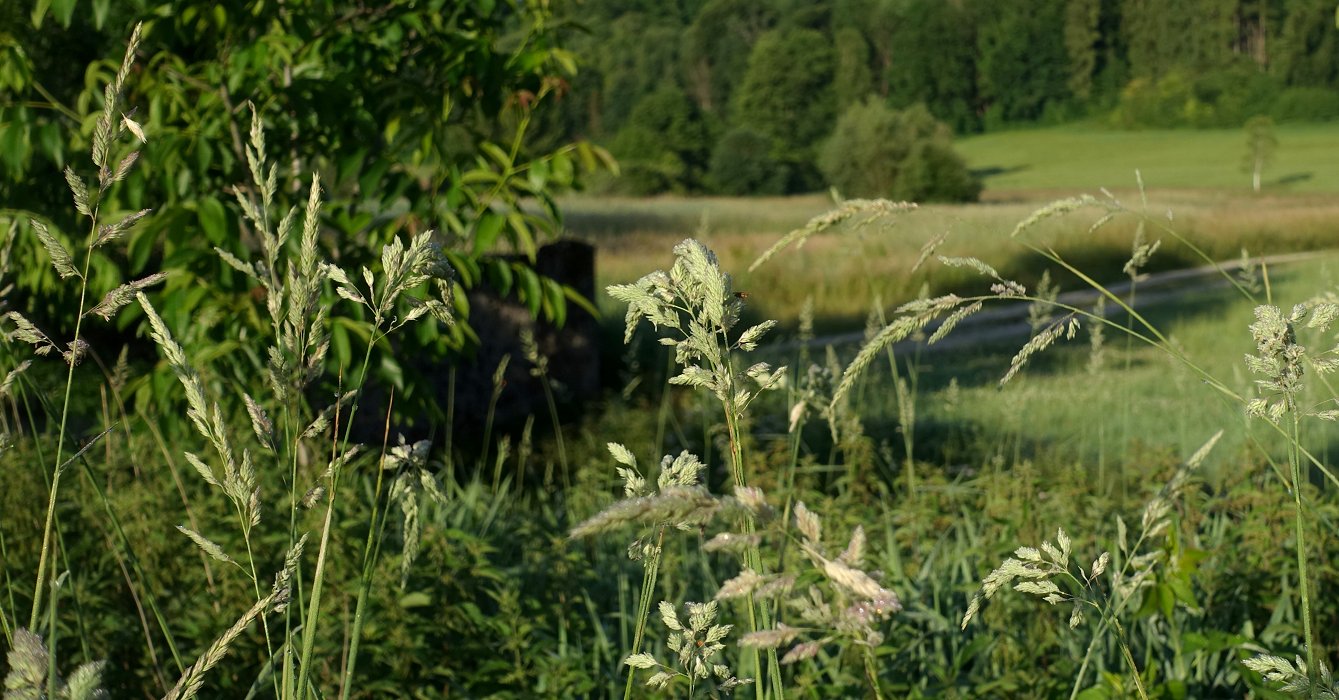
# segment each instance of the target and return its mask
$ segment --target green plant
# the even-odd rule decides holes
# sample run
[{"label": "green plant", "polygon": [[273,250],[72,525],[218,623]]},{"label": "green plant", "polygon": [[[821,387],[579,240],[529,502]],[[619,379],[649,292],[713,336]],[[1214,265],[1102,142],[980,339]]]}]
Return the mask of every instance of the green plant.
[{"label": "green plant", "polygon": [[[299,251],[288,244],[299,210],[294,206],[274,226],[271,214],[277,192],[277,168],[267,166],[264,134],[259,115],[254,113],[247,155],[257,199],[238,194],[239,205],[260,235],[263,260],[256,264],[219,249],[224,261],[265,287],[272,331],[267,380],[281,420],[276,426],[263,405],[244,392],[241,397],[262,453],[271,455],[288,471],[288,551],[282,586],[263,596],[256,569],[253,530],[260,524],[263,500],[249,448],[239,450],[218,402],[208,400],[206,389],[166,325],[142,291],[137,295],[157,341],[186,393],[189,420],[215,451],[219,470],[190,452],[185,456],[205,482],[221,490],[233,506],[247,553],[243,564],[255,590],[256,604],[213,646],[183,680],[182,697],[194,695],[201,677],[249,622],[259,617],[264,625],[268,652],[272,656],[284,649],[281,672],[274,680],[276,693],[282,697],[306,696],[317,630],[334,510],[343,473],[359,452],[349,447],[348,429],[340,436],[340,419],[352,421],[367,377],[372,348],[408,323],[426,315],[445,322],[451,321],[449,270],[431,242],[431,232],[416,235],[406,247],[398,238],[383,248],[379,273],[362,267],[363,286],[354,283],[343,269],[321,261],[318,246],[320,199],[319,178],[313,178],[303,218]],[[371,316],[368,347],[350,390],[309,422],[302,412],[302,390],[320,374],[328,343],[328,307],[320,304],[321,283],[329,279],[340,297],[361,307]],[[305,545],[308,533],[299,533],[298,507],[313,507],[323,499],[327,504],[300,637],[294,619],[286,616],[283,638],[275,641],[264,616],[268,611],[287,611],[287,583]],[[380,517],[383,469],[379,469],[351,636],[344,690],[347,694],[356,660],[370,578],[385,516]],[[330,461],[311,489],[303,486],[298,464],[307,442],[323,437],[332,427]],[[220,561],[235,562],[222,548],[203,535],[179,526],[201,549]],[[423,298],[408,293],[434,281],[441,296]],[[403,302],[411,309],[401,317],[396,311]],[[292,655],[300,643],[300,657]]]},{"label": "green plant", "polygon": [[[520,339],[524,357],[532,366],[530,371],[531,375],[539,380],[544,394],[558,453],[558,465],[565,489],[570,488],[570,474],[567,451],[557,405],[554,397],[553,384],[548,372],[549,358],[540,352],[532,330],[527,328],[522,330]],[[544,483],[546,487],[552,484],[552,469],[551,464],[545,469]]]},{"label": "green plant", "polygon": [[1099,622],[1075,678],[1070,698],[1075,699],[1083,685],[1085,673],[1101,635],[1108,629],[1113,630],[1136,691],[1143,700],[1148,698],[1141,672],[1131,652],[1129,636],[1121,620],[1141,590],[1152,585],[1156,570],[1165,555],[1164,550],[1152,546],[1159,537],[1166,538],[1173,523],[1171,516],[1176,500],[1188,484],[1192,473],[1197,469],[1222,435],[1221,431],[1201,447],[1143,509],[1138,534],[1133,543],[1129,543],[1124,520],[1116,516],[1117,553],[1114,564],[1110,551],[1103,551],[1086,567],[1071,558],[1071,538],[1061,529],[1057,529],[1055,546],[1046,541],[1038,548],[1022,546],[982,580],[981,590],[972,597],[960,624],[964,629],[979,612],[983,602],[1005,587],[1037,597],[1051,605],[1072,604],[1068,627],[1077,628],[1089,614],[1096,614]]},{"label": "green plant", "polygon": [[[876,698],[883,697],[873,652],[885,641],[880,626],[886,618],[903,609],[898,596],[884,587],[866,571],[866,537],[862,526],[856,525],[844,550],[835,556],[830,555],[822,545],[821,519],[800,501],[794,507],[794,528],[798,533],[797,544],[813,567],[813,573],[805,572],[810,580],[816,572],[822,579],[802,592],[793,591],[802,575],[790,573],[767,576],[746,568],[737,576],[723,583],[716,598],[726,599],[756,592],[761,596],[790,596],[786,603],[805,622],[802,627],[779,623],[775,628],[749,633],[742,641],[742,645],[772,649],[792,644],[781,660],[781,664],[791,664],[813,658],[828,644],[850,645],[860,650],[866,683]],[[788,528],[780,532],[781,538],[795,538]],[[795,643],[799,637],[808,637],[806,641]]]},{"label": "green plant", "polygon": [[[736,489],[748,488],[748,476],[745,472],[741,425],[750,403],[762,392],[777,386],[786,368],[773,369],[766,363],[756,363],[743,370],[736,370],[732,356],[735,351],[750,352],[776,323],[770,320],[749,328],[734,338],[730,337],[744,303],[732,290],[729,276],[720,270],[714,254],[691,238],[675,247],[676,260],[669,272],[659,271],[647,275],[634,284],[611,286],[608,291],[612,297],[627,304],[625,343],[643,317],[656,328],[663,327],[679,336],[661,339],[662,344],[672,347],[682,372],[670,379],[670,383],[705,389],[715,396],[723,407],[730,448],[731,478]],[[772,614],[766,603],[758,603],[749,595],[748,606],[751,632],[770,627]],[[774,650],[769,655],[768,675],[774,694],[782,691]],[[747,547],[744,554],[745,567],[757,571],[764,571],[757,547]],[[743,527],[745,534],[752,534],[754,526],[752,515],[745,515]],[[752,668],[761,673],[764,668],[754,652]]]},{"label": "green plant", "polygon": [[[684,451],[677,457],[667,456],[662,460],[654,492],[640,472],[634,455],[622,444],[608,443],[608,451],[621,466],[615,469],[624,482],[624,499],[607,508],[572,529],[571,537],[584,537],[602,533],[630,523],[648,524],[652,528],[628,546],[628,556],[643,563],[643,573],[631,650],[625,662],[634,668],[650,668],[642,664],[647,656],[641,651],[646,625],[655,591],[667,529],[688,530],[710,523],[727,503],[713,497],[700,485],[701,473],[706,466],[694,455]],[[631,697],[634,675],[630,673],[625,684],[624,698]],[[651,685],[662,687],[670,678],[657,676]],[[690,674],[690,684],[699,677]]]},{"label": "green plant", "polygon": [[952,150],[950,130],[920,105],[901,111],[892,110],[880,101],[872,99],[852,106],[838,119],[832,133],[819,152],[818,163],[830,185],[850,196],[913,201],[974,201],[981,191],[981,184],[968,170],[964,161]]},{"label": "green plant", "polygon": [[720,138],[712,151],[708,174],[708,178],[714,191],[728,195],[779,195],[785,191],[786,183],[785,168],[771,156],[771,145],[765,136],[747,127],[741,127],[727,132]]},{"label": "green plant", "polygon": [[7,657],[10,669],[4,681],[5,697],[17,700],[48,698],[55,700],[94,700],[106,695],[100,687],[103,662],[88,663],[77,668],[67,681],[62,679],[51,670],[55,663],[38,635],[25,629],[18,629],[14,635]]},{"label": "green plant", "polygon": [[1265,167],[1269,165],[1274,156],[1278,143],[1274,130],[1273,120],[1266,116],[1257,115],[1248,120],[1245,127],[1247,138],[1247,153],[1243,160],[1243,170],[1251,173],[1253,191],[1260,192],[1262,173]]},{"label": "green plant", "polygon": [[139,151],[131,151],[117,159],[112,152],[123,135],[130,133],[142,143],[145,139],[141,125],[120,112],[120,103],[125,82],[131,70],[140,38],[138,25],[130,38],[127,50],[113,81],[106,86],[103,106],[95,125],[91,153],[92,161],[98,172],[96,186],[92,188],[71,166],[65,169],[65,179],[79,214],[88,220],[88,233],[85,239],[82,269],[77,268],[73,255],[42,220],[29,221],[60,279],[77,278],[79,297],[72,339],[63,349],[18,311],[10,311],[6,317],[14,326],[13,337],[32,346],[39,357],[54,353],[64,358],[67,368],[42,537],[41,552],[36,572],[28,630],[35,630],[42,613],[43,593],[55,577],[48,572],[49,562],[55,554],[53,539],[62,474],[91,444],[65,460],[68,422],[76,367],[88,351],[88,343],[81,334],[83,321],[91,314],[109,320],[146,288],[161,282],[166,275],[159,273],[115,288],[96,305],[88,306],[89,279],[94,250],[120,239],[126,232],[149,213],[146,209],[110,222],[102,209],[103,199],[109,188],[125,179],[138,159]]},{"label": "green plant", "polygon": [[[1088,197],[1060,201],[1037,211],[1017,226],[1012,235],[1026,247],[1086,283],[1107,300],[1119,306],[1131,320],[1123,326],[1102,316],[1027,290],[1022,284],[1002,278],[992,267],[975,258],[939,257],[944,265],[973,269],[992,280],[992,295],[963,298],[952,294],[902,305],[897,318],[866,344],[847,368],[833,400],[834,405],[846,395],[879,350],[942,318],[927,342],[935,343],[990,299],[1012,299],[1054,306],[1068,314],[1045,325],[1015,354],[1000,383],[1008,383],[1032,358],[1062,338],[1073,338],[1081,319],[1121,330],[1129,337],[1158,349],[1186,367],[1228,401],[1254,415],[1269,418],[1268,425],[1286,441],[1292,475],[1288,482],[1294,497],[1294,539],[1299,580],[1298,589],[1309,678],[1313,684],[1320,671],[1314,657],[1316,644],[1311,632],[1312,598],[1307,577],[1307,554],[1302,500],[1303,456],[1333,482],[1334,474],[1303,447],[1297,426],[1303,414],[1333,419],[1339,412],[1299,410],[1296,399],[1300,391],[1304,363],[1320,374],[1339,368],[1330,351],[1309,354],[1296,342],[1292,325],[1306,320],[1312,328],[1327,328],[1339,314],[1339,307],[1323,302],[1312,305],[1299,305],[1286,317],[1274,306],[1262,306],[1256,310],[1257,322],[1250,328],[1260,350],[1257,357],[1248,357],[1247,367],[1267,377],[1259,382],[1269,396],[1249,400],[1189,358],[1182,348],[1124,299],[1092,279],[1049,248],[1018,237],[1041,220],[1087,206],[1103,206],[1108,211],[1096,226],[1127,210],[1113,198],[1104,203]],[[1058,591],[1052,587],[1038,588],[1034,582],[1065,571],[1068,554],[1028,560],[1037,565],[1032,568],[1012,559],[986,580],[989,592],[1020,576],[1032,578],[1020,590],[1046,596]],[[1141,215],[1128,272],[1144,264],[1157,248],[1159,240],[1149,245],[1143,235],[1145,225],[1154,226],[1212,264],[1207,255],[1166,223]],[[1243,282],[1220,268],[1223,278],[1248,300],[1255,298]],[[1278,679],[1286,675],[1273,660],[1255,662]],[[1133,673],[1136,667],[1126,647],[1126,660]],[[1290,417],[1291,425],[1279,425],[1285,417]]]},{"label": "green plant", "polygon": [[[1339,305],[1322,302],[1310,305],[1298,304],[1286,315],[1277,306],[1263,305],[1256,308],[1256,322],[1249,328],[1257,347],[1257,355],[1246,355],[1246,364],[1250,372],[1264,376],[1256,382],[1264,395],[1247,402],[1247,414],[1266,421],[1286,434],[1290,487],[1294,502],[1294,547],[1298,572],[1298,586],[1303,624],[1303,639],[1307,663],[1298,667],[1309,683],[1302,687],[1299,678],[1287,677],[1286,688],[1302,696],[1315,695],[1312,689],[1330,672],[1317,654],[1318,643],[1312,629],[1312,585],[1308,572],[1309,552],[1306,535],[1306,515],[1303,502],[1304,484],[1310,470],[1303,471],[1300,425],[1304,416],[1329,421],[1339,420],[1339,409],[1315,410],[1299,404],[1307,368],[1321,376],[1339,369],[1339,345],[1324,351],[1309,351],[1297,342],[1295,326],[1305,322],[1306,328],[1325,332],[1339,317]],[[1283,674],[1274,657],[1262,655],[1249,664],[1252,669],[1262,673],[1269,671]],[[1330,681],[1325,681],[1326,691],[1333,692]],[[1324,403],[1334,403],[1336,398],[1332,397]]]},{"label": "green plant", "polygon": [[693,698],[698,682],[710,679],[714,680],[718,689],[729,692],[742,685],[752,683],[751,679],[737,679],[727,665],[712,662],[713,657],[725,648],[722,642],[730,632],[733,625],[715,625],[718,610],[716,601],[705,603],[688,602],[685,606],[688,617],[687,625],[681,622],[674,606],[662,600],[659,609],[663,623],[670,632],[666,647],[677,656],[677,669],[661,663],[651,654],[643,653],[629,656],[624,663],[636,669],[659,669],[645,684],[662,691],[677,681],[686,680],[688,686],[687,697]]},{"label": "green plant", "polygon": [[[238,335],[264,332],[266,305],[251,277],[236,274],[212,249],[248,256],[249,220],[225,194],[248,170],[246,101],[261,105],[286,179],[318,171],[324,182],[324,227],[341,235],[340,260],[350,266],[372,265],[383,247],[403,231],[434,230],[456,269],[459,291],[486,284],[516,295],[536,314],[562,324],[568,303],[582,303],[575,291],[534,275],[535,250],[563,227],[554,195],[578,185],[583,173],[614,166],[606,151],[582,140],[548,138],[541,126],[576,70],[575,58],[562,44],[569,31],[550,7],[511,2],[455,6],[436,0],[425,5],[396,0],[371,11],[352,1],[298,6],[223,7],[195,0],[112,2],[61,0],[6,14],[0,34],[0,144],[0,197],[22,221],[41,211],[53,227],[72,231],[73,217],[55,213],[67,195],[47,182],[88,142],[86,106],[100,103],[102,83],[120,67],[100,60],[102,52],[138,19],[145,20],[138,75],[127,89],[131,103],[153,107],[137,118],[155,138],[143,147],[144,160],[106,200],[116,211],[134,211],[154,202],[156,215],[128,233],[124,251],[95,253],[91,263],[110,281],[118,268],[134,278],[167,266],[174,271],[155,298],[185,345],[234,343]],[[65,310],[77,304],[74,293],[34,266],[17,279],[12,301],[40,327],[70,333]],[[456,359],[476,341],[463,303],[455,309],[460,322],[401,336],[402,356]],[[397,384],[399,423],[432,414],[436,406],[417,386],[414,362],[402,367],[392,353],[378,351],[371,366],[382,382]],[[328,371],[355,363],[365,341],[356,322],[333,325]],[[245,353],[222,353],[220,372],[259,377],[265,363]],[[520,253],[521,260],[493,260],[498,250]],[[159,393],[156,408],[165,411],[172,397]],[[17,253],[36,254],[23,235]],[[82,37],[75,48],[64,37],[68,31]]]}]

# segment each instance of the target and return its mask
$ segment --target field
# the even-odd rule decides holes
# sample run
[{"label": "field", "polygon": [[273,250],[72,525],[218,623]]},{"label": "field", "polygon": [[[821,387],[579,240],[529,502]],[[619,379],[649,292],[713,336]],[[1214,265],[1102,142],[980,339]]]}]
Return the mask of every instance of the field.
[{"label": "field", "polygon": [[[1086,191],[1132,187],[1135,169],[1140,171],[1146,185],[1153,190],[1184,189],[1250,190],[1251,177],[1241,166],[1246,152],[1246,135],[1239,129],[1109,131],[1095,124],[1080,124],[995,133],[958,140],[957,145],[971,167],[984,175],[986,186],[997,193],[1022,190],[1072,189]],[[1332,124],[1283,125],[1276,129],[1278,148],[1262,179],[1266,191],[1292,193],[1332,193],[1339,185],[1339,164],[1327,155],[1339,146],[1339,130]]]},{"label": "field", "polygon": [[[1339,172],[1319,155],[1339,129],[1283,128],[1277,173],[1262,196],[1249,193],[1225,154],[1238,152],[1235,133],[1107,134],[1069,127],[967,139],[962,148],[975,168],[993,170],[983,204],[895,208],[862,203],[747,271],[764,251],[835,206],[822,196],[775,199],[564,199],[567,229],[597,245],[601,319],[619,382],[579,415],[558,409],[539,349],[511,359],[543,383],[548,410],[519,425],[494,425],[492,407],[509,386],[497,369],[479,454],[440,439],[398,442],[386,418],[383,441],[355,454],[340,427],[363,396],[352,390],[323,413],[330,394],[367,380],[375,346],[392,351],[404,323],[447,310],[410,297],[428,286],[432,251],[425,236],[391,242],[369,278],[315,265],[315,233],[286,248],[266,238],[267,293],[296,309],[225,348],[187,345],[144,297],[124,296],[149,321],[150,360],[25,370],[28,347],[10,342],[4,420],[15,432],[0,500],[1,616],[13,682],[57,686],[57,667],[76,685],[76,666],[103,659],[102,684],[120,696],[164,696],[203,678],[202,697],[647,697],[661,689],[670,697],[1081,698],[1286,697],[1279,684],[1328,686],[1339,616],[1333,426],[1336,304]],[[321,369],[320,305],[379,342],[312,391],[305,368]],[[1087,190],[1098,197],[1016,230],[1036,209]],[[1242,256],[1308,255],[1238,268],[1208,265]],[[14,340],[58,351],[19,324]],[[294,230],[318,228],[317,197]],[[1147,193],[1129,187],[1133,166],[1144,167]],[[636,327],[622,346],[624,312],[632,303]],[[41,242],[63,276],[60,245]],[[60,392],[75,393],[69,430]],[[1103,163],[1068,165],[1076,152]],[[1162,273],[1206,266],[1193,278]]]}]

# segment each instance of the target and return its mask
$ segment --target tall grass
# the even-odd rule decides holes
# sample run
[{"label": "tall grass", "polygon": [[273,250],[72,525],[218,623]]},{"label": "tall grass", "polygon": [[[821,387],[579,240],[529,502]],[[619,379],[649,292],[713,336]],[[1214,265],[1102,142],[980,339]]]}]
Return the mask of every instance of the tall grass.
[{"label": "tall grass", "polygon": [[[1220,319],[1180,325],[1104,282],[1125,277],[1149,299],[1140,270],[1187,261],[1211,263],[1240,245],[1189,234],[1154,203],[1127,209],[1116,196],[1068,198],[1033,212],[935,209],[857,200],[732,240],[729,235],[679,242],[668,269],[614,281],[610,296],[626,308],[624,338],[668,353],[643,364],[670,368],[662,384],[644,372],[576,431],[566,434],[544,358],[532,337],[521,346],[544,395],[553,449],[531,449],[532,416],[513,456],[514,431],[487,410],[483,454],[471,460],[381,427],[380,446],[356,446],[351,435],[375,357],[417,321],[453,322],[448,270],[430,233],[392,240],[368,269],[343,269],[322,234],[320,178],[284,188],[266,153],[263,111],[253,110],[245,153],[250,181],[236,187],[236,206],[257,247],[250,255],[218,254],[264,293],[262,330],[236,342],[256,358],[252,377],[221,377],[152,301],[158,274],[117,287],[96,305],[93,255],[149,212],[107,213],[100,204],[137,158],[124,144],[153,136],[120,113],[119,95],[135,57],[134,37],[94,127],[95,182],[66,174],[76,210],[90,228],[80,248],[44,220],[31,223],[56,272],[82,290],[72,338],[57,343],[21,313],[9,313],[10,338],[32,346],[38,358],[8,342],[2,421],[18,434],[3,459],[13,479],[0,493],[0,617],[8,694],[91,699],[103,687],[123,695],[325,697],[638,697],[653,691],[691,698],[749,691],[756,697],[1203,697],[1333,693],[1326,633],[1339,620],[1329,568],[1338,518],[1326,435],[1311,425],[1339,417],[1327,374],[1339,366],[1331,335],[1339,300],[1266,271],[1253,280],[1224,270],[1222,284],[1242,300]],[[79,358],[98,357],[83,323],[134,303],[163,362],[137,378],[130,360],[106,371],[107,406],[76,377]],[[1095,442],[1102,477],[1094,483],[1085,454],[1040,450],[1052,414],[1101,415],[1084,390],[1115,393],[1104,405],[1132,407],[1129,435],[1146,434],[1142,449],[1112,426],[1060,436]],[[1222,406],[1227,424],[1210,475],[1203,422],[1171,420],[1142,393],[1153,382]],[[1022,348],[968,340],[953,354],[939,349],[999,305],[1026,306]],[[814,344],[825,313],[874,319],[867,338],[852,356]],[[847,278],[825,292],[810,285],[803,251],[844,249]],[[361,360],[339,368],[326,351],[334,317],[367,331]],[[940,235],[955,216],[1020,219],[1007,240],[986,242],[984,229]],[[1094,238],[1129,262],[1100,275],[1071,255]],[[169,372],[180,415],[155,416],[144,394]],[[772,311],[794,302],[800,344],[765,343],[784,331]],[[1244,363],[1222,338],[1226,333],[1255,348]],[[542,490],[525,483],[534,459],[544,459]],[[1086,337],[1079,359],[1045,355]],[[199,478],[182,481],[167,469],[180,457]],[[1078,283],[1093,293],[1080,302],[1058,290]],[[505,363],[494,371],[494,408],[504,387]],[[972,371],[986,363],[998,381],[985,386]],[[1235,313],[1240,304],[1256,311],[1250,328]],[[183,525],[162,514],[180,500]],[[1035,614],[1038,602],[1061,607],[1058,615]],[[514,456],[516,481],[502,478]]]},{"label": "tall grass", "polygon": [[[211,393],[144,291],[167,276],[161,273],[114,288],[98,305],[86,305],[93,250],[113,242],[150,212],[143,210],[107,224],[101,217],[101,197],[136,165],[138,150],[115,161],[112,151],[123,134],[146,140],[141,125],[119,113],[119,101],[141,35],[137,26],[117,76],[106,89],[103,110],[94,128],[92,156],[99,178],[92,189],[70,167],[65,174],[79,214],[90,220],[82,269],[76,268],[73,256],[41,220],[29,222],[61,278],[76,278],[81,296],[72,340],[62,348],[16,310],[8,314],[14,337],[33,346],[36,355],[62,355],[67,369],[28,630],[36,629],[43,612],[44,593],[50,587],[46,689],[49,696],[64,686],[55,671],[56,596],[63,577],[50,574],[62,474],[109,429],[66,457],[66,432],[76,367],[89,349],[81,334],[83,320],[92,314],[109,321],[122,308],[137,300],[149,323],[150,333],[180,383],[187,407],[186,418],[214,453],[206,458],[189,451],[184,456],[204,482],[225,497],[235,516],[245,554],[235,556],[204,533],[178,524],[177,529],[208,557],[241,570],[254,595],[254,603],[186,670],[165,697],[187,699],[199,693],[206,675],[253,622],[261,620],[267,657],[264,663],[277,697],[307,697],[314,689],[310,680],[314,646],[322,619],[322,593],[341,478],[359,454],[341,427],[354,419],[374,346],[423,315],[451,323],[447,267],[427,232],[414,237],[407,246],[397,238],[382,249],[380,270],[362,269],[362,286],[341,269],[319,259],[320,178],[312,177],[296,250],[290,243],[300,212],[296,205],[277,217],[277,166],[268,163],[261,117],[254,109],[246,157],[253,182],[237,191],[237,203],[261,243],[261,260],[248,262],[220,249],[222,259],[264,289],[271,326],[263,386],[273,393],[263,401],[242,390],[237,402],[248,416],[258,458],[233,430],[223,405]],[[340,297],[367,310],[371,338],[350,390],[313,416],[307,414],[305,390],[324,371],[330,306],[322,300],[322,286],[329,280]],[[268,505],[257,469],[276,466],[287,471],[284,562],[271,585],[262,583],[259,527]],[[353,626],[343,696],[348,698],[375,556],[383,530],[381,474],[413,466],[404,458],[379,468]],[[313,507],[323,500],[326,506],[310,583],[297,575],[308,534],[299,523],[299,507]],[[315,439],[328,443],[330,458],[313,482],[300,471]],[[33,680],[24,676],[37,652],[24,636],[25,648],[10,663],[15,693]],[[299,625],[289,610],[294,582],[309,593],[298,601],[305,613]],[[84,694],[97,686],[97,669],[75,672]],[[440,297],[419,297],[408,293],[435,280]],[[269,614],[284,614],[282,633],[271,629]],[[416,491],[398,482],[397,499],[403,502]]]},{"label": "tall grass", "polygon": [[[1194,362],[1183,349],[1133,307],[1136,271],[1157,251],[1161,240],[1145,240],[1146,226],[1154,226],[1205,261],[1213,258],[1166,223],[1158,222],[1142,212],[1132,212],[1111,196],[1104,202],[1087,196],[1058,201],[1038,210],[1015,227],[1011,236],[1027,249],[1084,282],[1125,312],[1129,322],[1122,326],[1100,314],[1057,301],[1045,289],[1030,293],[1024,285],[1005,278],[986,262],[974,257],[938,257],[944,265],[974,270],[990,282],[991,295],[960,297],[954,294],[904,304],[898,310],[900,316],[863,347],[846,370],[833,400],[835,406],[870,364],[875,354],[934,322],[938,325],[927,341],[933,345],[988,302],[1015,300],[1054,307],[1067,315],[1044,324],[1034,324],[1032,337],[1015,355],[999,384],[1008,384],[1033,357],[1062,339],[1073,339],[1081,321],[1105,325],[1167,354],[1248,415],[1261,418],[1286,441],[1294,508],[1294,545],[1306,664],[1280,664],[1274,655],[1258,655],[1246,665],[1284,683],[1284,688],[1310,697],[1316,692],[1330,692],[1327,669],[1317,662],[1317,645],[1312,628],[1312,585],[1308,576],[1307,521],[1303,505],[1302,454],[1329,480],[1339,485],[1331,471],[1303,447],[1299,427],[1302,414],[1333,421],[1339,411],[1299,409],[1297,401],[1307,369],[1321,376],[1338,368],[1334,349],[1310,353],[1296,341],[1295,324],[1325,331],[1339,315],[1339,306],[1323,300],[1297,304],[1288,315],[1268,303],[1256,307],[1257,322],[1249,328],[1258,348],[1257,356],[1247,356],[1247,368],[1266,378],[1256,381],[1265,397],[1247,398]],[[1132,256],[1124,268],[1132,279],[1128,296],[1118,296],[1047,245],[1026,240],[1025,233],[1038,222],[1090,206],[1105,210],[1095,228],[1118,215],[1134,215],[1137,220]],[[1018,578],[1024,579],[1014,589],[1043,596],[1053,604],[1067,599],[1049,578],[1059,573],[1085,585],[1098,575],[1098,564],[1082,582],[1066,573],[1069,546],[1062,530],[1059,554],[1047,543],[1048,562],[1029,548],[1018,549],[1018,559],[1010,559],[984,579],[986,596]],[[1124,639],[1120,642],[1138,694],[1146,698],[1139,671]],[[1255,303],[1254,292],[1224,270],[1223,277],[1248,300]],[[978,603],[974,598],[963,624],[975,613]],[[1103,620],[1123,636],[1119,622]],[[1338,400],[1331,390],[1321,405]],[[1070,696],[1077,697],[1082,670]],[[1119,539],[1124,550],[1124,526]],[[1145,511],[1145,530],[1151,520]]]}]

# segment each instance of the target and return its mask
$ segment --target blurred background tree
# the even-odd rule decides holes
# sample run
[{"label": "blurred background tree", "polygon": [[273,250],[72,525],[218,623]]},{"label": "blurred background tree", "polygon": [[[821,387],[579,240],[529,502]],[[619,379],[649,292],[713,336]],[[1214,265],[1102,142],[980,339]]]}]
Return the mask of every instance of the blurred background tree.
[{"label": "blurred background tree", "polygon": [[1273,120],[1266,116],[1258,115],[1247,121],[1245,127],[1247,139],[1247,153],[1243,163],[1243,170],[1251,174],[1253,191],[1257,193],[1261,191],[1263,170],[1270,164],[1278,144]]}]

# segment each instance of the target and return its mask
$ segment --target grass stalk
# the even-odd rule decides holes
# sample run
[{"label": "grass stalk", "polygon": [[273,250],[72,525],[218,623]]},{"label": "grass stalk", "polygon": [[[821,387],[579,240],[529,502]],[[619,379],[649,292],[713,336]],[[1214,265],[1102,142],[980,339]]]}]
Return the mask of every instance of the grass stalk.
[{"label": "grass stalk", "polygon": [[[740,488],[747,486],[743,465],[743,454],[740,436],[740,417],[727,400],[725,410],[726,422],[731,451],[732,475],[735,485]],[[784,692],[776,649],[771,647],[767,651],[767,668],[762,667],[757,647],[749,647],[749,655],[759,677],[766,672],[775,698],[784,698]],[[757,600],[752,593],[746,595],[751,632],[772,628],[772,616],[766,602]],[[745,567],[760,574],[765,574],[758,545],[750,544],[745,550]],[[756,526],[753,517],[746,514],[743,519],[743,530],[746,537],[755,534]],[[761,677],[755,685],[757,697],[761,700],[767,695]],[[728,352],[725,361],[729,372]]]},{"label": "grass stalk", "polygon": [[[296,689],[298,697],[308,697],[308,679],[312,652],[318,627],[320,605],[334,511],[343,467],[339,457],[341,451],[338,431],[340,423],[339,404],[337,404],[333,423],[335,432],[332,438],[330,461],[337,466],[331,476],[326,510],[322,524],[320,541],[303,631]],[[372,351],[377,339],[375,332],[369,339],[355,391],[360,393],[367,376]],[[356,394],[347,421],[351,425],[358,405],[358,397]],[[350,429],[345,429],[344,448],[348,445]]]},{"label": "grass stalk", "polygon": [[[35,629],[41,610],[42,596],[52,541],[56,506],[63,468],[61,463],[66,435],[73,379],[87,298],[87,277],[91,265],[92,245],[86,250],[80,287],[80,298],[73,339],[70,346],[71,355],[67,362],[68,366],[49,496],[46,512],[32,607],[28,628]],[[89,234],[90,242],[96,234],[99,209],[95,207],[92,212],[93,224]]]},{"label": "grass stalk", "polygon": [[[6,646],[13,647],[13,630],[9,621],[11,617],[14,617],[17,613],[13,597],[13,588],[9,567],[0,567],[3,571],[8,610],[0,610],[0,633],[4,634]],[[3,528],[0,528],[0,560],[8,561],[10,560],[4,535]]]},{"label": "grass stalk", "polygon": [[875,664],[872,649],[866,645],[863,649],[862,655],[864,672],[871,691],[873,693],[875,700],[883,700],[883,695],[881,689]]},{"label": "grass stalk", "polygon": [[342,676],[340,700],[348,700],[356,667],[358,650],[360,644],[368,595],[370,591],[377,552],[379,551],[381,530],[378,526],[381,502],[380,498],[383,484],[385,455],[389,437],[391,416],[394,400],[394,392],[392,388],[388,401],[381,453],[377,467],[377,477],[373,493],[372,508],[368,533],[364,546],[359,583],[352,626],[349,634],[347,666]]},{"label": "grass stalk", "polygon": [[[556,402],[547,374],[543,374],[540,379],[547,406],[550,416],[559,458],[559,467],[561,471],[563,487],[565,491],[570,490],[571,486],[567,452]],[[546,485],[551,482],[551,478],[546,478]]]},{"label": "grass stalk", "polygon": [[1299,436],[1299,427],[1300,419],[1294,406],[1291,412],[1292,421],[1291,438],[1288,449],[1294,500],[1295,551],[1298,570],[1298,582],[1302,611],[1305,649],[1307,660],[1307,675],[1314,687],[1318,676],[1318,669],[1316,661],[1315,639],[1313,635],[1311,615],[1311,601],[1308,574],[1306,540],[1302,496],[1303,487],[1301,461],[1298,452],[1300,443]]},{"label": "grass stalk", "polygon": [[[665,526],[661,525],[658,529],[655,548],[644,564],[643,577],[638,603],[635,628],[630,655],[634,655],[640,652],[645,633],[646,623],[650,613],[652,600],[655,594],[655,588],[664,539]],[[631,700],[635,679],[635,671],[629,667],[624,690],[624,700]]]}]

